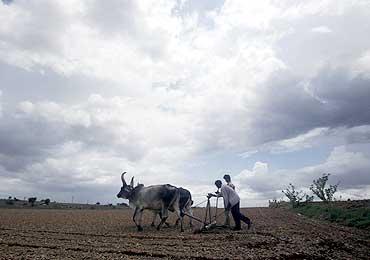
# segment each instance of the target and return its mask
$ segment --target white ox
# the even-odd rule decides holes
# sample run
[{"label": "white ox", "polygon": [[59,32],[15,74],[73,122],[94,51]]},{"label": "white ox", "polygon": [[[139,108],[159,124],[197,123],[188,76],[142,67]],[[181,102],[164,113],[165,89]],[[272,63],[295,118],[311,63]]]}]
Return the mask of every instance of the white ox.
[{"label": "white ox", "polygon": [[118,198],[128,199],[130,207],[134,208],[135,210],[133,217],[133,221],[137,227],[138,231],[142,231],[142,214],[144,209],[148,209],[157,213],[160,212],[161,221],[157,227],[157,230],[159,230],[168,217],[168,210],[175,211],[179,218],[181,223],[181,231],[183,231],[183,217],[180,210],[179,204],[180,198],[180,194],[179,189],[174,186],[168,184],[162,185],[155,185],[144,187],[144,185],[140,184],[134,187],[134,178],[133,176],[129,185],[125,181],[124,176],[126,172],[121,175],[122,184],[123,184],[120,191],[117,195]]}]

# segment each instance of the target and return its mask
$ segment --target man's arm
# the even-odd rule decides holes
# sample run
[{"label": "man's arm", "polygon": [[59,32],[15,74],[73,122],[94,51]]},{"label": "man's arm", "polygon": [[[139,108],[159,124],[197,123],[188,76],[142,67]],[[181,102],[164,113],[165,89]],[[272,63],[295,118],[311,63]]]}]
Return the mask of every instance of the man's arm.
[{"label": "man's arm", "polygon": [[223,194],[224,204],[224,206],[225,210],[229,210],[231,207],[229,201],[229,195],[227,189],[223,192],[224,196]]},{"label": "man's arm", "polygon": [[217,191],[213,194],[214,193],[208,193],[207,197],[209,198],[214,197],[222,197],[222,196],[221,192]]}]

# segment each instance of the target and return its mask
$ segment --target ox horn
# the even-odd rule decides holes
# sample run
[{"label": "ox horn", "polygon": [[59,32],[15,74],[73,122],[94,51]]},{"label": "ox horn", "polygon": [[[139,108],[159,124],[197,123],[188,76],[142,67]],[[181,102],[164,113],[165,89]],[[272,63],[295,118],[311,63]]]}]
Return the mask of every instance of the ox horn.
[{"label": "ox horn", "polygon": [[123,172],[121,176],[121,181],[122,179],[123,186],[127,186],[126,182],[125,181],[124,176],[126,173],[127,172]]},{"label": "ox horn", "polygon": [[134,187],[134,177],[131,178],[130,186],[133,187]]}]

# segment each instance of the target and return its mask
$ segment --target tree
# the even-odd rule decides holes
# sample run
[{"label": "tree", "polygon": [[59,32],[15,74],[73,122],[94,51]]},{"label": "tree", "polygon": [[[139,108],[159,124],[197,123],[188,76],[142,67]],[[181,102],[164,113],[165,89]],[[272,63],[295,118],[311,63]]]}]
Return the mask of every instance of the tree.
[{"label": "tree", "polygon": [[14,205],[14,203],[11,196],[10,195],[6,201],[6,204],[9,205]]},{"label": "tree", "polygon": [[27,199],[29,200],[28,201],[31,205],[33,208],[35,201],[36,203],[37,198],[35,197],[31,197]]},{"label": "tree", "polygon": [[330,202],[334,199],[334,194],[337,190],[339,183],[335,185],[331,185],[327,188],[325,188],[329,177],[331,175],[328,173],[324,173],[321,177],[316,180],[313,180],[313,184],[311,184],[310,189],[316,196],[324,202]]},{"label": "tree", "polygon": [[296,207],[299,206],[300,200],[301,202],[306,195],[305,193],[304,195],[302,191],[296,191],[294,185],[290,183],[289,186],[291,187],[286,188],[285,192],[284,190],[282,191],[289,200],[292,205],[292,207]]},{"label": "tree", "polygon": [[312,202],[314,200],[314,196],[306,195],[305,198],[305,202]]},{"label": "tree", "polygon": [[49,205],[50,203],[50,199],[48,198],[40,201],[40,205]]}]

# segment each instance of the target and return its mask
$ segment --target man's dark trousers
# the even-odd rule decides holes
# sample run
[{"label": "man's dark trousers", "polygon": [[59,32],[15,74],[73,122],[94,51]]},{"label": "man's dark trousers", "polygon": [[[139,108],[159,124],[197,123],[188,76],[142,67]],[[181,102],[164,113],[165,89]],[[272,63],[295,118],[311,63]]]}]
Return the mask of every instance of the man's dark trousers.
[{"label": "man's dark trousers", "polygon": [[232,207],[231,206],[231,211],[235,224],[235,229],[241,229],[241,220],[247,224],[248,224],[248,228],[250,225],[250,219],[242,214],[240,212],[240,203],[237,203],[237,204]]}]

